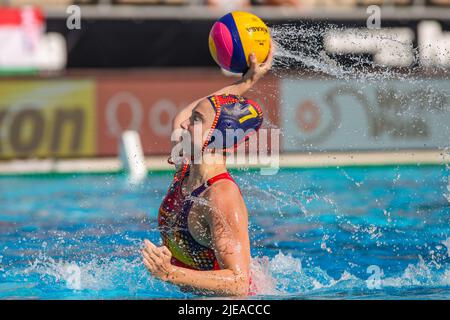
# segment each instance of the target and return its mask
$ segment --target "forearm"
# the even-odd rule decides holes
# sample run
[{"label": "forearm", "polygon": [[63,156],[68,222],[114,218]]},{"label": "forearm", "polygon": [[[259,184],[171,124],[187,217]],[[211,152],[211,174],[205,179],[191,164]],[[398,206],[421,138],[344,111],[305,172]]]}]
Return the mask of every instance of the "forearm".
[{"label": "forearm", "polygon": [[243,273],[236,273],[229,269],[210,271],[198,271],[180,267],[174,267],[173,271],[169,277],[168,281],[179,286],[186,286],[201,290],[208,291],[223,295],[240,296],[247,295],[249,288],[249,280],[247,275]]},{"label": "forearm", "polygon": [[243,95],[252,88],[256,81],[251,81],[253,80],[247,79],[241,78],[241,79],[229,86],[227,86],[213,93],[214,95],[226,94]]}]

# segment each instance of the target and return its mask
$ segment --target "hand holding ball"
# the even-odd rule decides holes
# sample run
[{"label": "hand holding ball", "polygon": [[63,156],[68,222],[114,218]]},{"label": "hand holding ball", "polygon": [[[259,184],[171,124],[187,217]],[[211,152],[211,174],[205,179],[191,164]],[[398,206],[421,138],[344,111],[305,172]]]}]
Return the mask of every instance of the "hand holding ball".
[{"label": "hand holding ball", "polygon": [[209,39],[209,46],[211,54],[218,65],[224,69],[234,73],[245,73],[248,69],[250,65],[249,55],[254,52],[257,61],[261,63],[267,59],[270,50],[271,42],[270,34],[268,28],[262,20],[253,14],[245,12],[232,12],[219,19],[213,26],[210,32]]}]

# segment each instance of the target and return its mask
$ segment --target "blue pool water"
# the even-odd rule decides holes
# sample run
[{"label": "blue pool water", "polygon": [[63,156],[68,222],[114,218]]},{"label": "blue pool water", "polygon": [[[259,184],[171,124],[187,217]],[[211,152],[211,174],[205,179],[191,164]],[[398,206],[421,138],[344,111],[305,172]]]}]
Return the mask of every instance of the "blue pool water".
[{"label": "blue pool water", "polygon": [[[231,172],[241,187],[249,209],[253,260],[252,271],[258,293],[254,298],[326,298],[349,299],[369,298],[384,299],[450,299],[450,204],[449,169],[444,166],[390,166],[384,167],[306,169],[285,169],[273,176],[261,176],[258,171],[237,171]],[[0,298],[63,299],[112,298],[191,298],[196,296],[181,292],[174,286],[152,278],[142,265],[139,253],[141,241],[146,238],[158,243],[157,211],[171,178],[172,173],[152,173],[141,187],[130,188],[125,175],[65,175],[0,177]]]}]

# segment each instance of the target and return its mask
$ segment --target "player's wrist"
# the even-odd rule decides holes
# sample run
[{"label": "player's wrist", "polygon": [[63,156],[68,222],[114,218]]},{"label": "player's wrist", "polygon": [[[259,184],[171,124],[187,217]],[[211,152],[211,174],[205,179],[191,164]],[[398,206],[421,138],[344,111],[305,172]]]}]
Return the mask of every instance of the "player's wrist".
[{"label": "player's wrist", "polygon": [[182,273],[179,267],[172,265],[171,265],[170,269],[166,277],[166,281],[168,281],[175,284],[179,281],[182,276]]},{"label": "player's wrist", "polygon": [[251,87],[256,84],[256,83],[260,78],[261,76],[252,71],[249,71],[252,73],[248,73],[244,75],[243,79],[247,86]]}]

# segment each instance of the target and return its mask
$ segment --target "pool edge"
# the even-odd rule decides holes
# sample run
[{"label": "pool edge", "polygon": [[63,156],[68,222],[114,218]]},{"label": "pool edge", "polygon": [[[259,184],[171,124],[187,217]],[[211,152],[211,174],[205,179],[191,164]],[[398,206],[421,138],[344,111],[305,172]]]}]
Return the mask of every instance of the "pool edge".
[{"label": "pool edge", "polygon": [[[340,167],[361,167],[384,166],[411,166],[446,165],[450,164],[450,152],[442,150],[401,150],[403,151],[363,152],[284,153],[279,156],[279,166],[270,167],[245,163],[244,165],[229,164],[228,167],[233,170],[239,169],[258,170],[265,168],[275,169],[280,168],[317,168]],[[21,175],[75,174],[124,174],[120,160],[116,158],[83,158],[81,159],[33,159],[0,161],[0,176]],[[146,156],[146,163],[149,173],[165,173],[174,171],[174,167],[167,163],[167,156]]]}]

